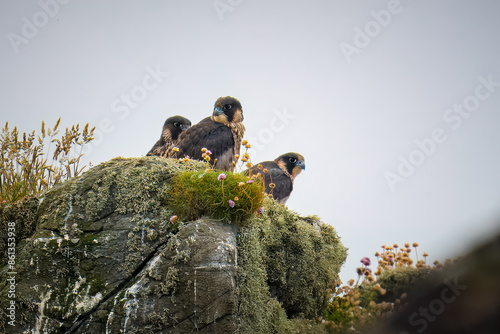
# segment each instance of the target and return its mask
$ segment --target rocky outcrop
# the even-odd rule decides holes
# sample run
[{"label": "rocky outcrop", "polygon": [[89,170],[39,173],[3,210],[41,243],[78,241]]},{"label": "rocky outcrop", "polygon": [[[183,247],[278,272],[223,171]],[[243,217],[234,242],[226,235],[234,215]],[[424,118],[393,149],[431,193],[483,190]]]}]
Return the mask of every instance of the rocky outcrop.
[{"label": "rocky outcrop", "polygon": [[[66,182],[37,198],[31,198],[3,208],[0,213],[0,251],[5,259],[11,250],[8,227],[14,225],[15,251],[13,268],[6,263],[0,273],[1,312],[0,317],[7,333],[189,333],[195,331],[205,333],[267,332],[270,327],[276,332],[290,332],[290,318],[304,319],[304,326],[314,326],[305,319],[313,319],[325,304],[326,291],[333,283],[346,256],[346,251],[332,227],[313,217],[304,218],[269,199],[264,200],[264,214],[253,216],[243,224],[226,222],[203,215],[188,221],[171,222],[172,212],[169,206],[173,177],[181,173],[204,170],[207,166],[199,162],[184,162],[154,157],[129,159],[118,158],[93,168],[79,177]],[[12,300],[15,310],[7,310]]]}]

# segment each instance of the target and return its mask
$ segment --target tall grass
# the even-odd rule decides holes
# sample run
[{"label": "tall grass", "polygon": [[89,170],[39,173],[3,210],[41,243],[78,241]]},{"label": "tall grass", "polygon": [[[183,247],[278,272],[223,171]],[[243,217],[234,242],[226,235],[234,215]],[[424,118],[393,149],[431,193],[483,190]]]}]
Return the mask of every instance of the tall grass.
[{"label": "tall grass", "polygon": [[13,203],[27,196],[36,194],[52,187],[62,181],[79,175],[87,166],[80,166],[80,160],[83,155],[83,146],[92,140],[95,127],[90,130],[88,122],[81,132],[79,124],[66,128],[65,132],[59,135],[59,127],[61,118],[59,118],[53,128],[48,128],[42,120],[40,135],[34,132],[20,134],[16,126],[11,130],[7,121],[0,135],[1,154],[0,159],[0,204]]}]

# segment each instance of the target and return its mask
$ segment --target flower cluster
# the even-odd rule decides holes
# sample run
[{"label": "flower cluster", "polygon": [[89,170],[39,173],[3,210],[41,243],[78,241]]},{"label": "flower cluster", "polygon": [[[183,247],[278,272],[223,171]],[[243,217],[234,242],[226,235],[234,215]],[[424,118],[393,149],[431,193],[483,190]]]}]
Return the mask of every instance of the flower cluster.
[{"label": "flower cluster", "polygon": [[[245,151],[241,156],[238,154],[235,155],[235,160],[233,161],[233,165],[236,166],[237,162],[241,159],[242,162],[246,168],[251,168],[252,166],[251,160],[248,151],[251,147],[251,144],[249,144],[248,140],[243,140],[242,142],[242,146],[245,147]],[[242,163],[241,168],[243,168],[243,164]]]},{"label": "flower cluster", "polygon": [[[382,246],[382,252],[375,252],[377,269],[373,274],[370,268],[372,261],[369,257],[363,257],[360,261],[362,266],[357,269],[358,277],[357,282],[353,279],[349,280],[346,285],[341,286],[339,281],[337,287],[331,294],[331,301],[328,309],[319,320],[327,329],[329,333],[344,333],[347,329],[353,331],[371,324],[378,318],[386,316],[403,305],[405,296],[402,289],[408,288],[409,283],[421,277],[426,277],[432,268],[426,264],[428,254],[424,251],[422,260],[418,258],[418,243],[405,243],[402,248],[397,244]],[[437,260],[433,269],[438,269],[443,267]],[[444,265],[451,264],[451,260],[447,259]],[[415,260],[411,259],[412,251],[414,251]]]},{"label": "flower cluster", "polygon": [[[257,174],[251,175],[251,180],[248,181],[253,182],[254,178],[259,178],[261,179],[263,184],[265,185],[265,179],[263,176],[263,174],[268,174],[269,172],[270,171],[266,168],[263,168],[262,164],[258,164],[257,167],[258,170],[262,171],[262,173],[260,172],[255,173]],[[270,182],[268,185],[271,190],[269,193],[269,196],[272,197],[272,188],[273,190],[276,186],[272,179],[272,177],[269,173],[270,181]]]},{"label": "flower cluster", "polygon": [[[327,330],[328,333],[345,333],[346,331],[353,332],[358,328],[365,327],[376,319],[387,314],[393,310],[393,303],[385,302],[377,303],[372,300],[367,302],[363,296],[367,294],[355,284],[353,278],[342,286],[338,285],[336,289],[331,294],[331,301],[326,313],[318,319]],[[375,295],[382,295],[387,292],[378,284],[375,284],[368,290]]]},{"label": "flower cluster", "polygon": [[369,267],[371,264],[371,260],[367,257],[363,257],[360,262],[364,265],[361,267],[357,268],[358,277],[358,281],[363,275],[368,281],[372,282],[374,279],[372,275],[372,271]]},{"label": "flower cluster", "polygon": [[371,265],[371,261],[368,257],[364,257],[360,262],[365,266],[369,266]]},{"label": "flower cluster", "polygon": [[418,243],[414,242],[410,247],[410,243],[405,243],[403,247],[400,248],[398,244],[388,245],[390,246],[385,245],[381,246],[383,250],[381,253],[377,252],[375,254],[379,264],[379,268],[375,274],[379,275],[382,269],[396,267],[411,266],[414,262],[410,255],[412,251],[412,246],[415,250],[415,256],[416,260],[415,267],[418,268],[423,268],[427,267],[427,257],[428,255],[425,251],[423,254],[424,260],[418,258],[418,253],[417,249],[419,245]]},{"label": "flower cluster", "polygon": [[[210,162],[211,158],[212,152],[206,148],[202,148],[202,150],[201,150],[203,154],[202,153],[202,157],[206,162]],[[216,162],[215,160],[214,163]]]}]

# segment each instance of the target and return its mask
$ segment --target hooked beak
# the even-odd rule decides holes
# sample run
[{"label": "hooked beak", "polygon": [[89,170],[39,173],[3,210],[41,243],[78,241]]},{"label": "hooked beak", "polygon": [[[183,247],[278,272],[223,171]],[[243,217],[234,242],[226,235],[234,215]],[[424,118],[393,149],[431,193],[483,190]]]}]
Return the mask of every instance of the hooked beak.
[{"label": "hooked beak", "polygon": [[184,125],[182,125],[180,126],[181,130],[185,131],[186,130],[191,126],[186,124]]},{"label": "hooked beak", "polygon": [[217,107],[215,108],[214,109],[213,115],[215,116],[218,116],[222,114],[223,112],[223,110],[219,107]]},{"label": "hooked beak", "polygon": [[302,168],[302,170],[305,170],[306,169],[305,162],[301,160],[299,160],[298,162],[297,160],[296,166]]}]

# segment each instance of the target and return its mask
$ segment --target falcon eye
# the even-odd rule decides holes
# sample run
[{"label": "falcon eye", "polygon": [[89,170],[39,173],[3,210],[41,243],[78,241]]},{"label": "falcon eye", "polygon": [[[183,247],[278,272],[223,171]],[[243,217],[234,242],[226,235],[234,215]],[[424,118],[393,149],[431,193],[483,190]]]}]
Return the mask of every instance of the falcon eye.
[{"label": "falcon eye", "polygon": [[180,127],[180,123],[178,122],[174,122],[174,126],[176,127]]},{"label": "falcon eye", "polygon": [[296,163],[297,159],[293,157],[292,157],[288,159],[290,160],[289,161],[292,163]]},{"label": "falcon eye", "polygon": [[224,108],[226,110],[228,110],[232,108],[232,105],[228,104],[229,105],[225,105]]}]

